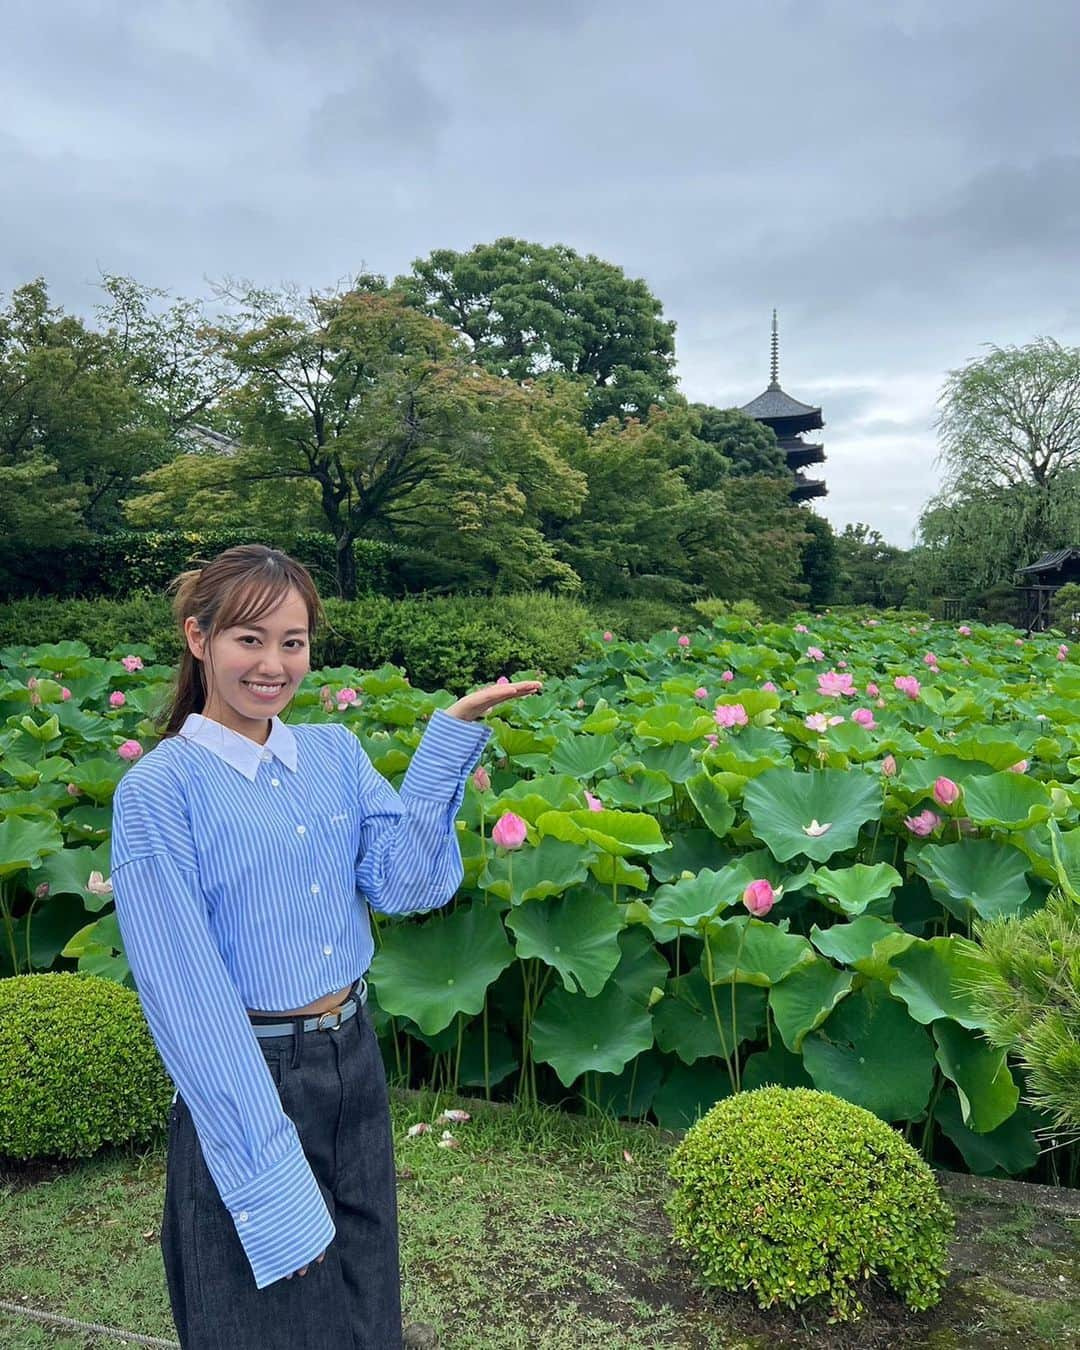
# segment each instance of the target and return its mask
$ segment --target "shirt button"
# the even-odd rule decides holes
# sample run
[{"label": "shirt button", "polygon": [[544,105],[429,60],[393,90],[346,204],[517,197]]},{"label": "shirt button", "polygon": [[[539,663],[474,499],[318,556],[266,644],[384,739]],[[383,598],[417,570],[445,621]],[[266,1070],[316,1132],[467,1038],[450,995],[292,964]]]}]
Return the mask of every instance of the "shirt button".
[{"label": "shirt button", "polygon": [[249,1215],[247,1211],[241,1211],[238,1216],[239,1222],[247,1222],[249,1218]]},{"label": "shirt button", "polygon": [[306,827],[302,824],[296,827],[296,834],[303,836],[306,832]]},{"label": "shirt button", "polygon": [[316,883],[311,885],[310,890],[311,894],[318,894],[320,891],[320,885]]},{"label": "shirt button", "polygon": [[276,777],[271,780],[271,785],[276,788],[280,786],[280,782]]},{"label": "shirt button", "polygon": [[323,954],[329,956],[332,952],[332,948],[329,944],[323,947]]},{"label": "shirt button", "polygon": [[263,762],[269,762],[272,757],[271,753],[266,751],[262,751],[260,755],[260,760]]}]

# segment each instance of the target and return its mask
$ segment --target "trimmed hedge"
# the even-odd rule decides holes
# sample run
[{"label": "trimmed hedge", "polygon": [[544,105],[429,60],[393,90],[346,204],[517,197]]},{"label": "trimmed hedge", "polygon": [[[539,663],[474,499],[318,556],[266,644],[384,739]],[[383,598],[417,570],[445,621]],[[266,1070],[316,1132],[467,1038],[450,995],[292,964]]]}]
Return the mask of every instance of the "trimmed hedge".
[{"label": "trimmed hedge", "polygon": [[[702,622],[693,612],[672,614],[666,607],[649,602],[623,601],[590,607],[569,598],[533,594],[394,599],[372,595],[356,601],[323,600],[328,624],[313,643],[312,668],[345,665],[367,670],[388,662],[403,667],[416,688],[444,688],[456,693],[518,671],[540,671],[548,675],[567,675],[585,655],[584,635],[607,627],[628,638],[643,638],[674,625],[692,629]],[[28,647],[64,640],[82,641],[96,654],[127,646],[149,645],[163,664],[176,664],[182,651],[182,638],[173,630],[168,596],[137,594],[126,600],[29,598],[0,607],[0,646]]]}]

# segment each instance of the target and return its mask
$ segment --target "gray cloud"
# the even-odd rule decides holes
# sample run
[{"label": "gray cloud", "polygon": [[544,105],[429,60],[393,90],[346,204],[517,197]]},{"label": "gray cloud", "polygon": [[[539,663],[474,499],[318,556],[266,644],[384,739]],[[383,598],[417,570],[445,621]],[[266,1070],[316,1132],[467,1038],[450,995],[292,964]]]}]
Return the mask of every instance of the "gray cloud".
[{"label": "gray cloud", "polygon": [[591,251],[646,279],[676,323],[680,378],[689,397],[730,406],[753,398],[767,382],[769,313],[781,310],[783,384],[797,397],[824,407],[829,496],[816,506],[836,524],[861,518],[906,545],[920,507],[936,489],[934,403],[947,371],[980,354],[983,343],[1021,343],[1041,333],[1080,342],[1080,293],[1075,282],[1080,193],[1075,63],[1080,13],[1069,0],[956,0],[869,6],[854,0],[765,0],[756,6],[719,6],[700,0],[662,10],[641,0],[553,0],[542,7],[499,0],[417,0],[397,7],[340,0],[169,0],[153,6],[63,1],[6,16],[0,75],[7,99],[0,148],[1,292],[43,273],[62,304],[87,312],[100,269],[124,272],[189,295],[225,274],[322,286],[367,267],[393,276],[435,247],[463,248],[507,233]]}]

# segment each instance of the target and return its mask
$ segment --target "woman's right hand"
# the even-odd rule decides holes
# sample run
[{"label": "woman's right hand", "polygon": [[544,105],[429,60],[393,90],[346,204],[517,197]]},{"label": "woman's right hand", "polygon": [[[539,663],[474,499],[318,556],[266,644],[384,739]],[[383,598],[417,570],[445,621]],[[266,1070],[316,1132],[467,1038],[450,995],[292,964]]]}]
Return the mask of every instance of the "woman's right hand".
[{"label": "woman's right hand", "polygon": [[[305,1266],[297,1272],[293,1272],[301,1276],[305,1276],[310,1266]],[[321,1263],[323,1260],[325,1255],[325,1251],[317,1258],[316,1263]],[[293,1275],[291,1274],[286,1277],[288,1279],[292,1279]]]}]

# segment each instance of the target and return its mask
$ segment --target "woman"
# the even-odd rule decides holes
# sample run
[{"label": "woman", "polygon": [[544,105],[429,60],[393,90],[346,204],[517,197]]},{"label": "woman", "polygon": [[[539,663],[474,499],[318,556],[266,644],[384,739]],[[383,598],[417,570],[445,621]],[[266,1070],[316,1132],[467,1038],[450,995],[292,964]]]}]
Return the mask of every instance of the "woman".
[{"label": "woman", "polygon": [[309,646],[323,613],[311,575],[279,550],[248,544],[174,580],[173,612],[186,640],[173,701],[158,745],[128,770],[114,796],[111,878],[119,926],[150,1031],[177,1091],[170,1113],[162,1250],[172,1310],[183,1349],[391,1350],[401,1344],[396,1195],[388,1100],[382,1057],[364,1006],[373,943],[368,908],[395,915],[434,909],[450,901],[464,875],[454,822],[467,778],[491,732],[475,722],[498,703],[538,691],[538,682],[497,685],[472,693],[432,716],[398,793],[375,771],[355,735],[340,722],[288,725],[280,718],[310,667]]}]

